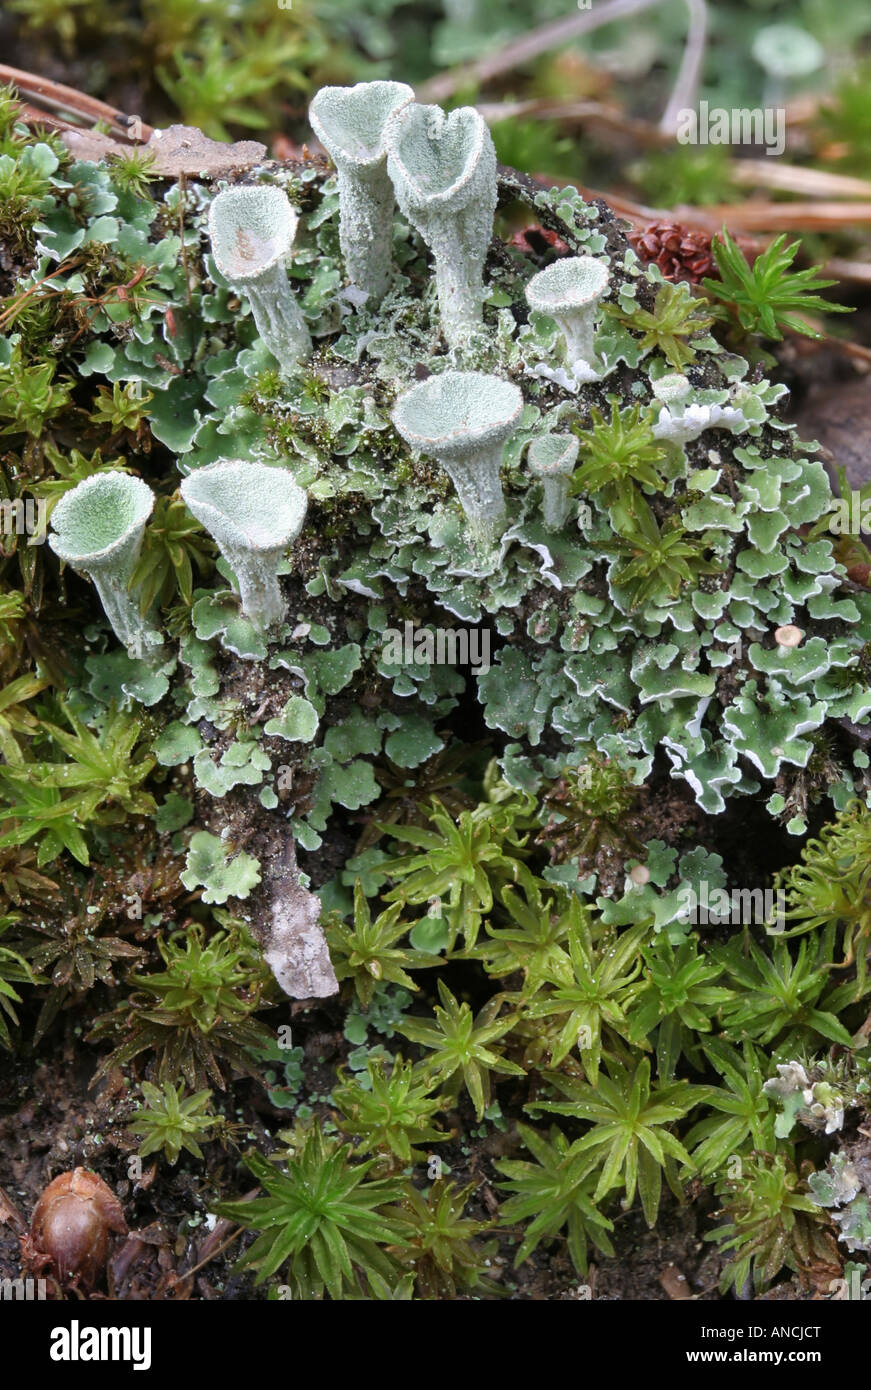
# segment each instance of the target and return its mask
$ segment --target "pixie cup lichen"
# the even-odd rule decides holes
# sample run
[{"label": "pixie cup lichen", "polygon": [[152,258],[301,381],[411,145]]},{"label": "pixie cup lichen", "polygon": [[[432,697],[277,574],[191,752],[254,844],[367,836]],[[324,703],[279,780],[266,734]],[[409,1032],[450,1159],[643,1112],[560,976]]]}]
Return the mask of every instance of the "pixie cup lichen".
[{"label": "pixie cup lichen", "polygon": [[794,624],[786,624],[776,629],[774,634],[779,656],[786,656],[798,647],[804,639],[805,632]]},{"label": "pixie cup lichen", "polygon": [[396,110],[386,124],[384,138],[388,156],[388,168],[400,209],[427,243],[434,257],[440,317],[444,336],[450,345],[455,346],[483,321],[483,269],[492,233],[497,197],[496,156],[491,136],[483,119],[472,107],[459,108],[447,114],[438,107],[409,103]]},{"label": "pixie cup lichen", "polygon": [[182,497],[189,510],[211,534],[238,581],[242,613],[262,632],[281,622],[286,608],[277,577],[278,566],[303,527],[308,497],[285,469],[252,462],[223,460],[192,472],[181,484]]},{"label": "pixie cup lichen", "polygon": [[396,429],[410,447],[434,457],[451,478],[475,539],[487,541],[499,532],[507,513],[500,478],[503,445],[519,423],[523,408],[523,396],[515,385],[495,376],[472,372],[447,371],[412,388],[399,398],[392,415]]},{"label": "pixie cup lichen", "polygon": [[554,319],[565,339],[567,361],[571,366],[580,361],[594,368],[594,337],[599,300],[607,293],[609,285],[608,264],[589,255],[560,260],[533,276],[526,287],[526,297],[531,309]]},{"label": "pixie cup lichen", "polygon": [[292,293],[285,268],[296,234],[298,219],[283,189],[270,186],[239,186],[225,189],[216,196],[209,209],[209,233],[215,262],[222,276],[249,301],[259,336],[285,372],[290,373],[312,352],[310,333]]},{"label": "pixie cup lichen", "polygon": [[142,480],[118,471],[107,471],[89,477],[63,496],[54,509],[51,520],[53,532],[49,537],[49,545],[59,558],[78,572],[89,577],[97,589],[105,613],[116,635],[134,659],[142,658],[148,650],[162,645],[161,635],[140,613],[134,594],[128,591],[129,582],[140,553],[145,527],[154,505],[154,494]]},{"label": "pixie cup lichen", "polygon": [[691,383],[684,373],[671,372],[664,374],[652,383],[652,390],[657,400],[668,406],[682,401],[691,393]]},{"label": "pixie cup lichen", "polygon": [[372,306],[379,304],[390,284],[394,191],[387,169],[384,136],[385,123],[399,107],[413,101],[413,90],[403,82],[375,81],[348,87],[325,86],[317,93],[309,109],[310,124],[336,166],[338,177],[341,249],[351,285],[364,293]]},{"label": "pixie cup lichen", "polygon": [[528,451],[528,462],[531,473],[541,480],[543,492],[543,521],[546,528],[553,531],[561,530],[568,518],[570,507],[569,483],[579,453],[579,439],[573,435],[546,433],[533,438]]}]

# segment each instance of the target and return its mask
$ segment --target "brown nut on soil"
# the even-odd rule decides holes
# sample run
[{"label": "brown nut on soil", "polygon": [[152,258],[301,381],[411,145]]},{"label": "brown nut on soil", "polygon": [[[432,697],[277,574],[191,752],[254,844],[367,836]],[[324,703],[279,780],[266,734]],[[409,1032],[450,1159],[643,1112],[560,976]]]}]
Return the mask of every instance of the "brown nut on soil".
[{"label": "brown nut on soil", "polygon": [[121,1205],[106,1183],[97,1175],[83,1168],[77,1168],[60,1175],[47,1186],[37,1202],[31,1225],[31,1238],[34,1248],[50,1258],[61,1283],[77,1275],[84,1286],[91,1289],[104,1270],[108,1252],[110,1231],[125,1235],[127,1228]]}]

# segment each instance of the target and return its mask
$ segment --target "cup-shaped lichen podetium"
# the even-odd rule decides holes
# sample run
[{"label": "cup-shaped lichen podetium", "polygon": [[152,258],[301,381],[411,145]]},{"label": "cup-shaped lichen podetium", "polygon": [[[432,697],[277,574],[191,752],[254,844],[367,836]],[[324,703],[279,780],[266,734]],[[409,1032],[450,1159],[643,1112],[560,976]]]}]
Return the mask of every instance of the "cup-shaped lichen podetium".
[{"label": "cup-shaped lichen podetium", "polygon": [[103,608],[115,634],[134,658],[142,658],[149,648],[160,647],[163,637],[141,615],[133,594],[128,591],[128,584],[140,553],[146,523],[153,509],[155,495],[142,480],[118,471],[106,471],[89,477],[63,496],[54,509],[51,519],[53,531],[48,542],[60,559],[91,579],[98,591]]},{"label": "cup-shaped lichen podetium", "polygon": [[378,305],[388,289],[391,274],[394,189],[387,171],[383,134],[386,122],[396,109],[413,100],[413,90],[403,82],[375,81],[348,87],[325,86],[317,93],[309,109],[310,123],[337,168],[340,210],[340,244],[351,286],[365,293],[371,305]]},{"label": "cup-shaped lichen podetium", "polygon": [[221,275],[249,300],[259,336],[285,372],[292,372],[312,351],[310,333],[292,293],[285,267],[296,233],[298,218],[283,190],[273,186],[258,185],[230,187],[217,194],[209,208],[209,232],[214,258]]},{"label": "cup-shaped lichen podetium", "polygon": [[570,365],[580,361],[592,366],[594,357],[594,336],[599,299],[608,291],[609,277],[607,264],[593,257],[583,256],[562,259],[532,277],[526,287],[526,298],[531,308],[556,320],[565,340],[567,359]]},{"label": "cup-shaped lichen podetium", "polygon": [[570,507],[569,484],[579,451],[579,439],[574,435],[546,433],[533,439],[529,446],[528,461],[531,473],[542,481],[543,493],[543,521],[546,528],[553,531],[561,530],[568,518]]},{"label": "cup-shaped lichen podetium", "polygon": [[209,532],[238,580],[242,612],[259,630],[264,632],[281,621],[286,610],[277,575],[278,567],[288,548],[303,529],[308,497],[285,469],[247,461],[223,460],[191,472],[180,484],[185,505]]},{"label": "cup-shaped lichen podetium", "polygon": [[506,512],[500,477],[503,446],[518,424],[523,408],[523,396],[516,386],[500,378],[482,373],[449,371],[431,377],[408,391],[397,402],[392,416],[395,427],[410,447],[434,457],[451,477],[475,540],[491,541],[504,524]]},{"label": "cup-shaped lichen podetium", "polygon": [[474,108],[460,108],[446,115],[439,107],[409,103],[399,108],[388,121],[384,137],[388,155],[388,171],[393,182],[399,207],[430,247],[434,257],[441,324],[445,338],[451,346],[458,343],[483,320],[483,268],[492,233],[497,196],[496,153],[486,124]]}]

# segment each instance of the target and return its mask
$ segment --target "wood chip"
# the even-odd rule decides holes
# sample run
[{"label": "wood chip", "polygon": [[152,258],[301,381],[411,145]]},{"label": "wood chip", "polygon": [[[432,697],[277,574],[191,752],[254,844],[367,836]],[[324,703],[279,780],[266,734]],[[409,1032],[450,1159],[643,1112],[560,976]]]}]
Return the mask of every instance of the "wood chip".
[{"label": "wood chip", "polygon": [[97,163],[114,156],[130,154],[131,146],[115,140],[109,136],[97,131],[85,131],[68,128],[61,131],[61,138],[76,159],[86,162]]},{"label": "wood chip", "polygon": [[255,141],[242,141],[228,145],[210,139],[196,128],[174,125],[162,131],[154,130],[147,144],[135,146],[114,139],[100,132],[71,129],[62,130],[61,136],[73,155],[80,160],[96,163],[117,155],[129,155],[132,149],[137,148],[154,156],[151,172],[167,178],[176,178],[182,175],[203,178],[215,178],[236,171],[243,171],[267,162],[267,146]]},{"label": "wood chip", "polygon": [[267,159],[267,147],[259,142],[249,140],[228,144],[212,140],[195,127],[173,125],[163,130],[154,130],[144,149],[155,155],[154,172],[167,177],[177,177],[183,174],[194,176],[215,177],[232,171],[253,168]]},{"label": "wood chip", "polygon": [[268,874],[263,877],[268,896],[266,912],[252,915],[251,925],[260,940],[264,958],[283,991],[293,999],[325,998],[338,992],[338,984],[331,961],[324,931],[320,922],[321,906],[319,898],[301,885],[297,876],[294,841],[286,835],[281,851],[270,857]]},{"label": "wood chip", "polygon": [[338,983],[331,963],[324,933],[320,923],[320,900],[297,883],[288,885],[274,895],[272,901],[272,926],[270,939],[263,954],[279,985],[292,998],[323,998],[338,992]]}]

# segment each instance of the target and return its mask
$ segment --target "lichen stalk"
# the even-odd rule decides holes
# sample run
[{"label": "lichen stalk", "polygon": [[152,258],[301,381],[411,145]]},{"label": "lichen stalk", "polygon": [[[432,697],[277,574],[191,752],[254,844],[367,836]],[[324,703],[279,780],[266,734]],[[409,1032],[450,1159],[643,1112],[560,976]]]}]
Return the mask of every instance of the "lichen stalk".
[{"label": "lichen stalk", "polygon": [[435,261],[437,291],[442,332],[450,346],[460,345],[483,320],[483,270],[490,242],[497,199],[496,157],[492,139],[480,115],[472,108],[462,108],[447,115],[438,107],[410,103],[393,114],[385,130],[389,169],[400,208],[430,248]]},{"label": "lichen stalk", "polygon": [[350,285],[366,296],[368,308],[377,307],[388,290],[392,274],[392,246],[395,194],[387,168],[383,138],[385,123],[398,108],[413,100],[413,90],[404,83],[372,82],[349,87],[327,87],[318,92],[309,110],[312,126],[336,165],[340,216],[340,245]]}]

